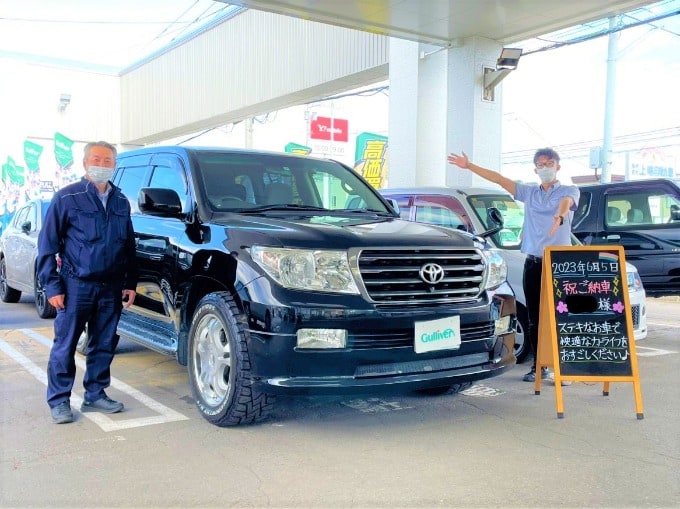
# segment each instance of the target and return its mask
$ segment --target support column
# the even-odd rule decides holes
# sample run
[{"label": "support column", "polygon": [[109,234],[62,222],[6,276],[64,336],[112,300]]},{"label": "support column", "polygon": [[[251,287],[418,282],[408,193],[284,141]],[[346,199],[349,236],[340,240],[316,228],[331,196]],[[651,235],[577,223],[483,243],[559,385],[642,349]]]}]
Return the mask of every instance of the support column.
[{"label": "support column", "polygon": [[[501,172],[502,130],[502,92],[500,87],[496,87],[493,102],[483,99],[483,79],[484,67],[495,68],[502,46],[493,40],[476,37],[463,40],[459,47],[451,48],[448,52],[449,71],[448,76],[447,153],[464,151],[475,164]],[[448,165],[444,156],[444,164],[448,167],[446,173],[446,185],[453,187],[468,186],[495,187],[492,183],[480,178],[469,171]]]},{"label": "support column", "polygon": [[496,89],[495,101],[483,100],[483,70],[484,66],[494,68],[502,46],[494,41],[481,38],[471,38],[460,42],[459,46],[448,49],[434,47],[397,39],[390,40],[389,168],[388,187],[437,186],[494,186],[466,171],[451,167],[446,160],[448,153],[465,151],[473,162],[500,172],[502,115],[500,87]]}]

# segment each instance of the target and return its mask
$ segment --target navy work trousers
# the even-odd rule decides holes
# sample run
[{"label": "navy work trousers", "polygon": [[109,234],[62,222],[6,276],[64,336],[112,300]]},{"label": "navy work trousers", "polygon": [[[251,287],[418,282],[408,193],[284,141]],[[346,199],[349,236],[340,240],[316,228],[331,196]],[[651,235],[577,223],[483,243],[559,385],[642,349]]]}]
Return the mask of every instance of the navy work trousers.
[{"label": "navy work trousers", "polygon": [[47,403],[52,408],[69,399],[76,375],[75,353],[78,340],[87,323],[89,337],[86,355],[86,372],[84,376],[85,400],[96,401],[105,395],[104,391],[110,384],[110,367],[119,338],[116,331],[122,308],[122,282],[96,282],[64,277],[63,281],[65,289],[65,308],[58,311],[54,324],[54,341],[50,353],[48,371]]},{"label": "navy work trousers", "polygon": [[529,345],[534,358],[532,367],[536,368],[536,361],[538,340],[540,309],[542,274],[542,260],[527,257],[524,264],[523,285],[527,309],[528,329],[525,333],[525,343]]}]

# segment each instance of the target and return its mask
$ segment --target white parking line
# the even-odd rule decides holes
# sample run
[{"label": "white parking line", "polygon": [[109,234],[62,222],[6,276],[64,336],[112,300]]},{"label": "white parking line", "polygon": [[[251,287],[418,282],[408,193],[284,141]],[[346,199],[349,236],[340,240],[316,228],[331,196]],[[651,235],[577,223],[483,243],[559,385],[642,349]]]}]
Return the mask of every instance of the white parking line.
[{"label": "white parking line", "polygon": [[668,327],[675,328],[680,328],[680,324],[677,320],[672,322],[668,321],[669,322],[660,322],[647,320],[647,326],[651,325],[658,326],[666,328]]},{"label": "white parking line", "polygon": [[636,343],[636,351],[638,357],[646,357],[666,355],[678,353],[675,351],[671,351],[663,349],[649,347],[641,346]]},{"label": "white parking line", "polygon": [[[95,423],[105,432],[115,431],[156,424],[160,424],[190,419],[186,416],[165,406],[125,383],[113,377],[110,382],[112,387],[126,394],[159,415],[148,417],[125,419],[121,419],[121,414],[117,414],[117,419],[111,419],[107,414],[84,412],[83,416]],[[47,386],[47,376],[46,372],[21,353],[16,350],[4,341],[0,339],[0,350],[10,356],[32,375],[42,383]],[[20,332],[50,349],[52,341],[48,338],[29,329],[21,329]],[[75,408],[79,408],[83,400],[78,394],[72,393],[71,402]],[[86,367],[84,360],[76,358],[76,365],[84,371]]]}]

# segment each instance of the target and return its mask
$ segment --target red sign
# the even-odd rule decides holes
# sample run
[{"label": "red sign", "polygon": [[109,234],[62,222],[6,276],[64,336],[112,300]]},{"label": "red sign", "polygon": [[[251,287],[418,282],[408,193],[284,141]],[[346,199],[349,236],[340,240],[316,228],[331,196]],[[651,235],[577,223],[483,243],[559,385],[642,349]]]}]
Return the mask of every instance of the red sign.
[{"label": "red sign", "polygon": [[317,116],[310,121],[310,138],[320,140],[330,140],[342,142],[348,142],[348,119],[343,119]]}]

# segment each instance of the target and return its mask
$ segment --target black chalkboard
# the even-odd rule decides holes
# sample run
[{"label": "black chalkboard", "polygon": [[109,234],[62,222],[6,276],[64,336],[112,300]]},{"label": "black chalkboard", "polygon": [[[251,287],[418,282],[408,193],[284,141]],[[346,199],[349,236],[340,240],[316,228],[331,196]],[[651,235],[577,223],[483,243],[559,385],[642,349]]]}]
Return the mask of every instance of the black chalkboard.
[{"label": "black chalkboard", "polygon": [[552,292],[559,368],[562,376],[633,376],[630,341],[633,336],[628,329],[629,301],[626,294],[625,263],[618,250],[565,251],[552,251],[549,256],[550,270],[552,274]]}]

